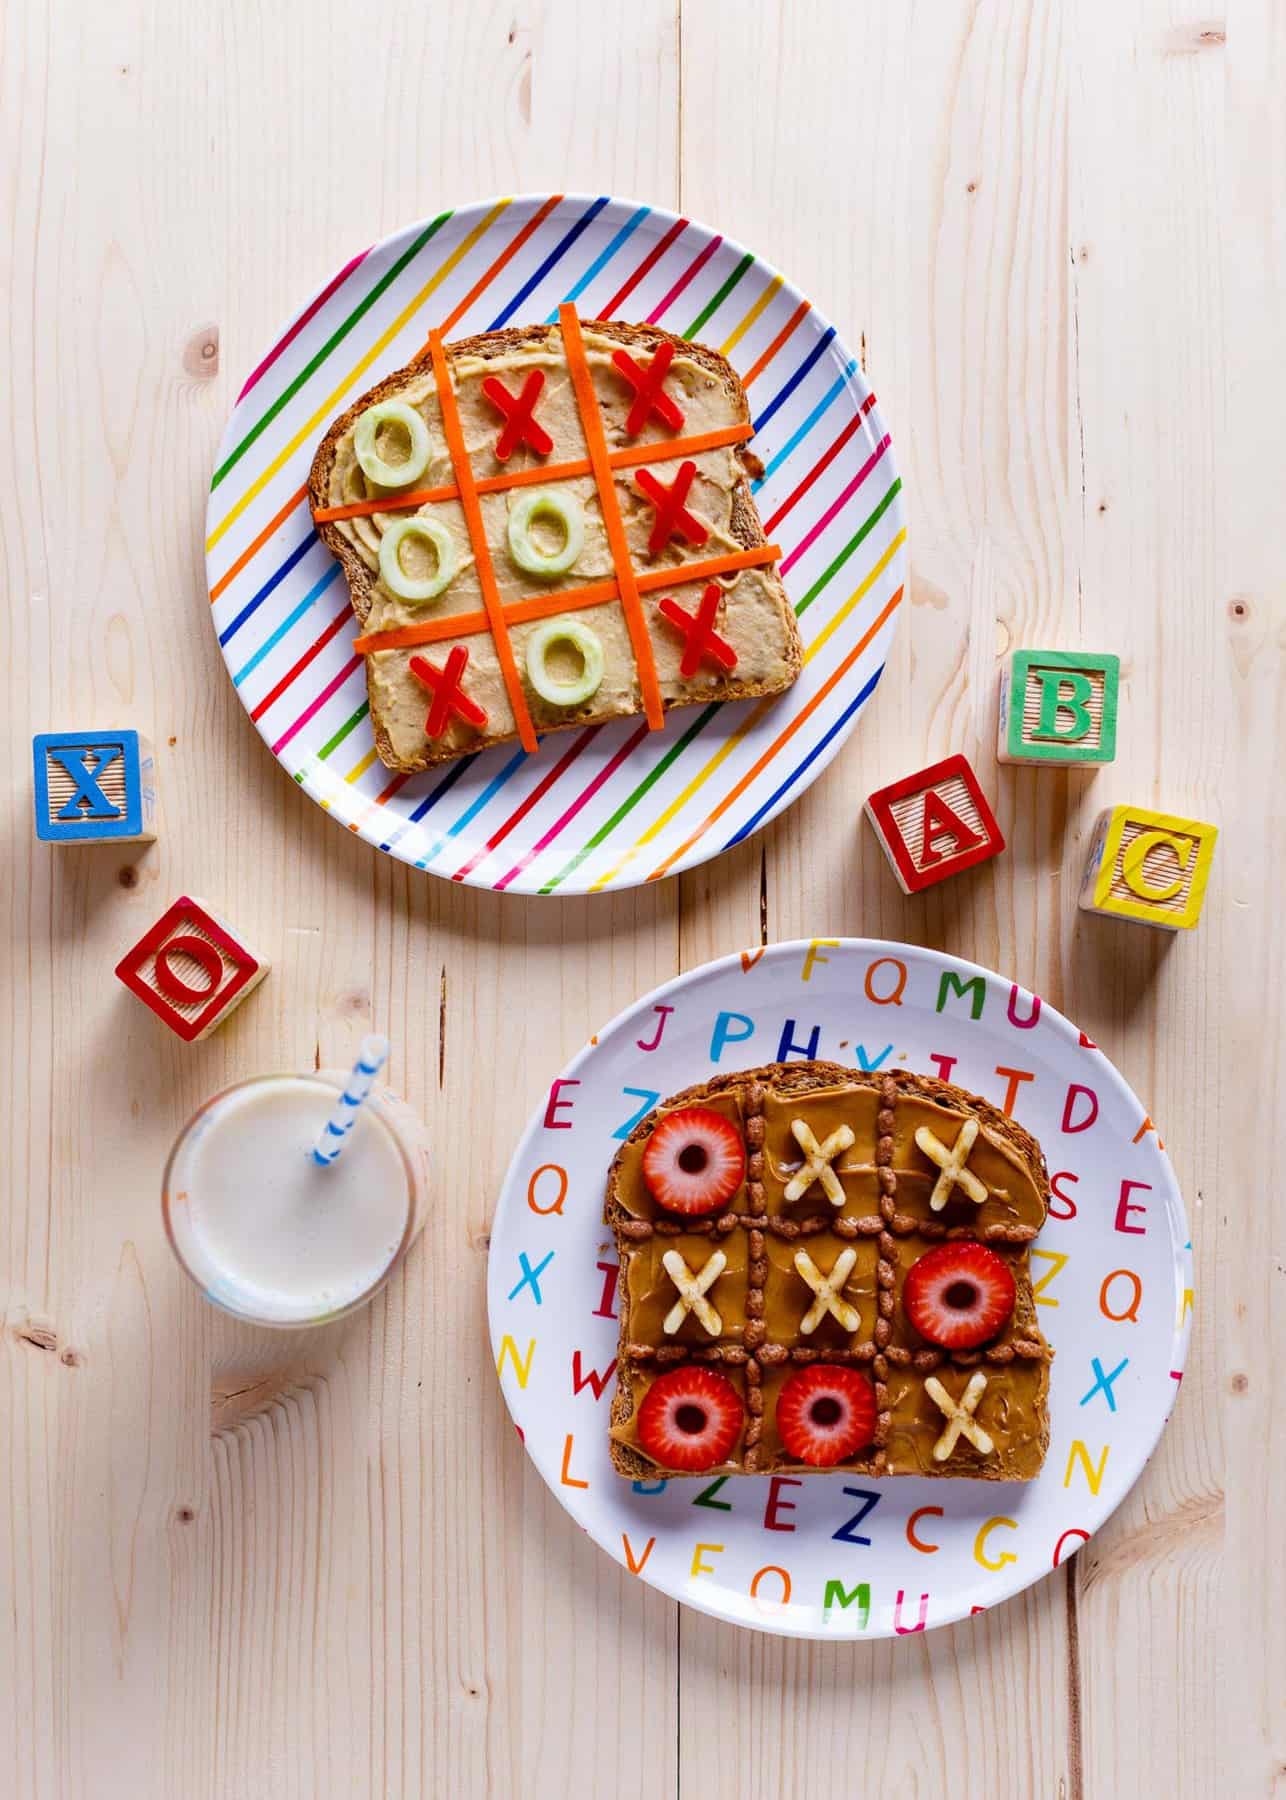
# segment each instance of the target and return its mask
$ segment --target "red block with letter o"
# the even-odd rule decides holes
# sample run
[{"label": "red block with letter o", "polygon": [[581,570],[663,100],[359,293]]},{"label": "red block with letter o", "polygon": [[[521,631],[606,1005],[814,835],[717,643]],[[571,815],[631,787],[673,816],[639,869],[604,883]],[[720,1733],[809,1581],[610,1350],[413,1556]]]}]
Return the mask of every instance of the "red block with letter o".
[{"label": "red block with letter o", "polygon": [[268,973],[269,965],[235,937],[229,927],[201,902],[187,895],[176,900],[143,938],[128,951],[115,968],[117,977],[186,1043],[208,1036]]},{"label": "red block with letter o", "polygon": [[905,893],[914,894],[1001,853],[1005,848],[1004,838],[970,763],[962,754],[956,754],[871,794],[864,808]]}]

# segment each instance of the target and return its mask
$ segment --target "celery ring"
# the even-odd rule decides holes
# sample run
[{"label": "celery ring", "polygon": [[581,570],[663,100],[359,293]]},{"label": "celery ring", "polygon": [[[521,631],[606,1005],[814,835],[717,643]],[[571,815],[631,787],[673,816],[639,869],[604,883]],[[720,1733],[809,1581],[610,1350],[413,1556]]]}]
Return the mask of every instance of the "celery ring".
[{"label": "celery ring", "polygon": [[[379,565],[381,578],[393,594],[407,602],[422,603],[435,599],[443,592],[458,570],[459,558],[455,541],[447,527],[437,519],[418,515],[396,520],[386,528],[380,540]],[[431,545],[436,555],[436,568],[430,576],[418,578],[409,575],[402,566],[401,557],[402,546],[408,538],[416,538]]]},{"label": "celery ring", "polygon": [[[358,419],[354,432],[354,451],[361,468],[370,480],[381,487],[394,488],[404,487],[421,475],[428,464],[431,446],[428,428],[422,416],[410,406],[396,399],[371,405]],[[377,432],[381,425],[400,426],[409,438],[409,450],[405,458],[394,463],[386,461],[377,450]]]},{"label": "celery ring", "polygon": [[[572,618],[554,618],[540,627],[529,638],[526,649],[527,674],[532,686],[540,697],[552,705],[568,707],[580,704],[597,692],[604,675],[604,650],[598,634],[584,624]],[[569,680],[555,678],[548,667],[549,652],[557,645],[567,645],[581,658],[582,667],[580,675]]]},{"label": "celery ring", "polygon": [[[514,503],[508,519],[508,543],[514,562],[526,572],[544,577],[556,576],[572,569],[584,546],[585,522],[583,506],[575,496],[555,489],[524,492]],[[552,552],[542,551],[532,536],[532,528],[538,518],[548,518],[561,526],[564,535],[562,545]]]}]

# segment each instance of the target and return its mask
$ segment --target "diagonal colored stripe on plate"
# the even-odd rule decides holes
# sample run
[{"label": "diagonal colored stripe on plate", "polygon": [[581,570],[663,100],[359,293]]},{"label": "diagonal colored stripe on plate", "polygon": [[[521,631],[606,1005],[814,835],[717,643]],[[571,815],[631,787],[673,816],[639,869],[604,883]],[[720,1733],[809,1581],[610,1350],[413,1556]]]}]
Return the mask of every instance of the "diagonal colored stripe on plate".
[{"label": "diagonal colored stripe on plate", "polygon": [[687,227],[690,222],[685,218],[678,218],[669,228],[640,263],[624,284],[601,309],[598,316],[606,319],[615,316],[617,309],[634,290]]},{"label": "diagonal colored stripe on plate", "polygon": [[517,309],[535,290],[609,202],[609,196],[599,196],[586,210],[486,329],[493,330],[503,327]]},{"label": "diagonal colored stripe on plate", "polygon": [[541,894],[552,893],[611,833],[665,773],[683,751],[721,710],[721,703],[714,703],[705,709],[665,753],[616,810],[561,869],[539,890]]},{"label": "diagonal colored stripe on plate", "polygon": [[218,487],[245,453],[312,375],[325,361],[398,276],[447,222],[453,214],[446,212],[434,219],[367,293],[298,374],[278,395],[215,472],[211,482],[212,491]]},{"label": "diagonal colored stripe on plate", "polygon": [[727,357],[762,315],[784,283],[784,278],[777,273],[766,285],[763,291],[734,330],[719,347],[720,354]]},{"label": "diagonal colored stripe on plate", "polygon": [[361,264],[370,252],[370,246],[350,260],[305,309],[253,371],[245,383],[237,398],[238,406],[267,371],[346,280]]},{"label": "diagonal colored stripe on plate", "polygon": [[896,535],[880,558],[809,646],[804,658],[805,667],[817,657],[833,635],[846,621],[891,562],[897,552],[906,543],[907,533],[904,527]]},{"label": "diagonal colored stripe on plate", "polygon": [[[631,216],[563,298],[563,302],[575,303],[604,268],[608,266],[633,233],[651,213],[651,207],[641,206]],[[556,306],[545,318],[544,323],[551,324],[557,322],[558,310]]]},{"label": "diagonal colored stripe on plate", "polygon": [[751,817],[723,846],[726,851],[752,834],[759,824],[773,812],[778,803],[825,749],[847,722],[862,706],[874,691],[883,673],[883,664],[872,675],[854,698],[802,760]]},{"label": "diagonal colored stripe on plate", "polygon": [[753,255],[747,253],[701,311],[681,335],[690,340],[702,328],[736,287],[753,263]]},{"label": "diagonal colored stripe on plate", "polygon": [[775,472],[791,455],[837,398],[845,391],[853,374],[857,368],[857,359],[850,359],[843,373],[783,447],[774,455],[765,468],[763,476],[752,483],[752,493],[758,493]]},{"label": "diagonal colored stripe on plate", "polygon": [[[296,490],[240,554],[224,574],[210,589],[210,599],[212,605],[293,511],[307,498],[307,484]],[[306,507],[304,524],[308,522]]]},{"label": "diagonal colored stripe on plate", "polygon": [[346,599],[342,608],[333,618],[321,634],[259,702],[251,712],[251,717],[256,723],[276,702],[337,634],[351,616],[350,604]]},{"label": "diagonal colored stripe on plate", "polygon": [[896,478],[871,513],[795,607],[796,617],[802,616],[827,584],[870,533],[901,490],[901,478]]},{"label": "diagonal colored stripe on plate", "polygon": [[714,255],[722,242],[722,236],[715,235],[688,267],[654,310],[647,315],[647,323],[656,323]]},{"label": "diagonal colored stripe on plate", "polygon": [[364,700],[361,704],[316,753],[317,760],[325,761],[331,754],[369,713],[369,700]]},{"label": "diagonal colored stripe on plate", "polygon": [[242,609],[217,637],[220,646],[225,647],[280,583],[284,580],[318,540],[316,532],[312,530],[256,592]]},{"label": "diagonal colored stripe on plate", "polygon": [[806,378],[818,361],[825,353],[835,336],[835,329],[832,325],[826,330],[798,368],[778,392],[762,413],[758,414],[754,420],[756,432],[760,432]]},{"label": "diagonal colored stripe on plate", "polygon": [[550,195],[533,216],[519,231],[468,292],[447,315],[438,329],[443,337],[460,321],[500,272],[539,228],[544,221],[562,201],[563,195]]},{"label": "diagonal colored stripe on plate", "polygon": [[561,832],[628,758],[649,732],[649,727],[645,721],[620,747],[557,820],[494,886],[494,891],[503,891]]},{"label": "diagonal colored stripe on plate", "polygon": [[779,567],[783,577],[805,553],[866,480],[882,459],[889,447],[891,441],[887,433],[865,462],[823,514],[803,536]]},{"label": "diagonal colored stripe on plate", "polygon": [[744,387],[751,386],[788,340],[810,310],[807,300],[801,300],[780,330],[742,378]]},{"label": "diagonal colored stripe on plate", "polygon": [[354,657],[318,694],[306,709],[271,747],[273,755],[278,755],[281,751],[335,693],[361,666],[362,658]]},{"label": "diagonal colored stripe on plate", "polygon": [[450,840],[458,836],[526,761],[528,755],[521,747],[517,751],[447,830],[425,857],[418,860],[416,866],[425,869]]},{"label": "diagonal colored stripe on plate", "polygon": [[478,760],[478,752],[451,763],[446,774],[428,794],[390,835],[388,839],[380,844],[380,850],[388,852],[417,824],[426,816],[438,799],[448,792],[468,769]]},{"label": "diagonal colored stripe on plate", "polygon": [[648,882],[660,878],[689,852],[706,832],[729,810],[790,739],[797,733],[847,673],[901,602],[904,590],[900,586],[872,624],[807,703],[798,711],[768,747],[733,785],[697,828],[686,840],[647,875]]},{"label": "diagonal colored stripe on plate", "polygon": [[765,535],[771,535],[774,528],[784,519],[803,496],[812,487],[859,428],[875,402],[871,393],[825,453],[817,460],[809,471],[764,524]]},{"label": "diagonal colored stripe on plate", "polygon": [[321,425],[332,418],[339,402],[431,295],[447,278],[510,204],[510,200],[500,200],[446,259],[385,330],[250,486],[206,540],[207,551],[214,547],[259,494]]},{"label": "diagonal colored stripe on plate", "polygon": [[246,678],[265,658],[311,608],[341,572],[341,566],[336,562],[313,586],[299,603],[276,627],[233,677],[233,685],[238,688]]},{"label": "diagonal colored stripe on plate", "polygon": [[591,727],[579,734],[576,740],[533,788],[518,806],[484,844],[452,874],[451,880],[461,881],[496,848],[537,804],[571,764],[576,761],[604,727],[600,724]]},{"label": "diagonal colored stripe on plate", "polygon": [[777,697],[768,695],[755,704],[742,722],[689,781],[679,794],[642,834],[614,866],[591,885],[590,892],[602,891],[625,868],[629,866],[640,851],[656,838],[735,750],[766,713]]}]

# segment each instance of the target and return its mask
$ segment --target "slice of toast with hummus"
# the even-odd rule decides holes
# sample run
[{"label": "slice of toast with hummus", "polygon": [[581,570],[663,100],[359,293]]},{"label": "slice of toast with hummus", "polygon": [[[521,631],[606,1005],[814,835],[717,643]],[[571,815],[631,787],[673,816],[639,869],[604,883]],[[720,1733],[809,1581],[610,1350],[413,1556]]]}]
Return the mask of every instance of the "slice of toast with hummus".
[{"label": "slice of toast with hummus", "polygon": [[482,333],[426,352],[366,393],[331,424],[314,457],[308,489],[320,537],[343,565],[360,631],[376,746],[388,768],[414,772],[518,737],[531,749],[537,734],[643,714],[654,727],[670,707],[777,694],[794,683],[803,662],[798,628],[751,494],[750,414],[745,389],[719,353],[647,325],[573,320]]}]

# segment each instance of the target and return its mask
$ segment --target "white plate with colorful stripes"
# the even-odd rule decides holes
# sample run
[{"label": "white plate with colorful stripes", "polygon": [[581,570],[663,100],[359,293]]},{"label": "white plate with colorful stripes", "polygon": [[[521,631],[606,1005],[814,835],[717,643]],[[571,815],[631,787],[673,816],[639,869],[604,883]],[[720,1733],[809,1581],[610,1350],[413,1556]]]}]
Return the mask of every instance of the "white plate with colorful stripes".
[{"label": "white plate with colorful stripes", "polygon": [[[836,754],[880,680],[905,587],[906,533],[901,487],[888,434],[860,367],[825,319],[771,267],[720,234],[660,209],[607,197],[535,196],[467,206],[406,229],[354,258],[315,294],[251,374],[225,432],[211,486],[206,549],[214,628],[236,690],[273,754],[311,797],[366,840],[415,867],[495,891],[572,894],[621,888],[691,868],[752,834],[794,800]],[[747,384],[763,478],[754,487],[767,535],[783,547],[781,569],[805,645],[804,673],[781,698],[678,709],[656,733],[636,718],[546,738],[533,756],[506,745],[415,776],[392,774],[377,759],[343,574],[315,533],[304,488],[316,446],[332,419],[359,394],[412,358],[435,325],[448,337],[554,317],[565,299],[582,314],[658,323],[721,349]]]}]

